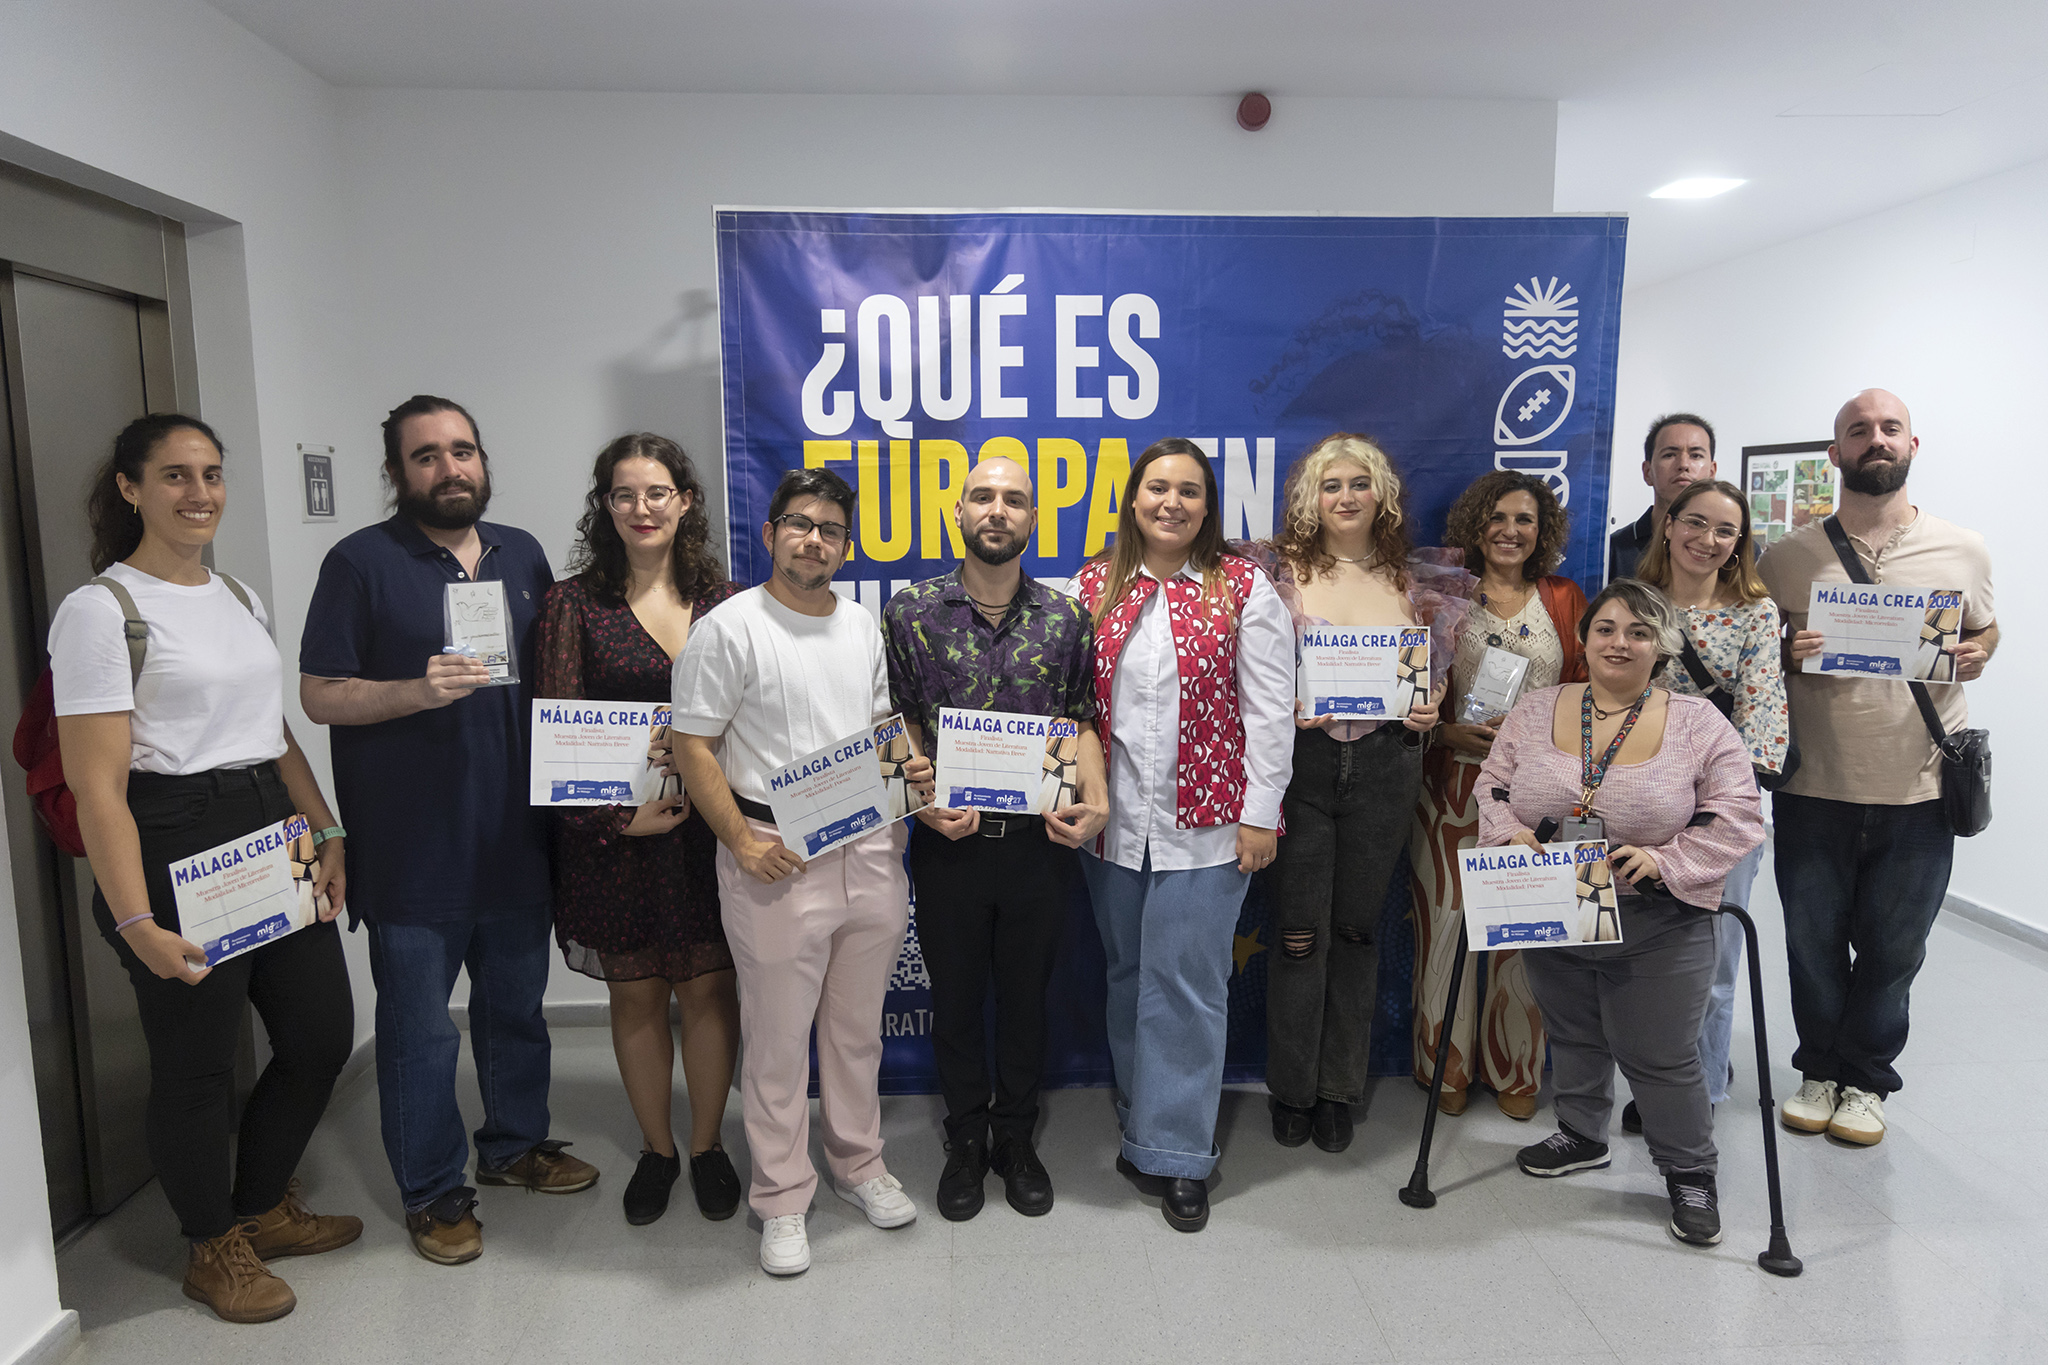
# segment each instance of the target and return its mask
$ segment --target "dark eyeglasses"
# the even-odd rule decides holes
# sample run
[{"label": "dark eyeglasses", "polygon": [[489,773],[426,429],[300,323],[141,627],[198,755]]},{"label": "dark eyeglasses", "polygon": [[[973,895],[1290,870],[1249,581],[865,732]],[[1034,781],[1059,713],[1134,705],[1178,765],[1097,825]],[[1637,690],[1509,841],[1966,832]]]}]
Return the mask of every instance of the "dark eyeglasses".
[{"label": "dark eyeglasses", "polygon": [[817,522],[800,514],[789,513],[772,519],[771,523],[789,531],[801,540],[816,532],[825,545],[835,547],[845,544],[849,534],[849,527],[843,523],[833,522]]}]

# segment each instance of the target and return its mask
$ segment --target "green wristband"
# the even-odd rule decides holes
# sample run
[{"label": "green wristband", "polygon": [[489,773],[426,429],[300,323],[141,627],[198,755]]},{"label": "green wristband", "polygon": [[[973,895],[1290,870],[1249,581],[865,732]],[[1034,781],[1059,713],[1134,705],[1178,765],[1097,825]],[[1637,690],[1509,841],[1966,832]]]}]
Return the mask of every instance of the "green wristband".
[{"label": "green wristband", "polygon": [[347,837],[345,829],[339,826],[330,826],[315,832],[311,836],[316,850],[330,839]]}]

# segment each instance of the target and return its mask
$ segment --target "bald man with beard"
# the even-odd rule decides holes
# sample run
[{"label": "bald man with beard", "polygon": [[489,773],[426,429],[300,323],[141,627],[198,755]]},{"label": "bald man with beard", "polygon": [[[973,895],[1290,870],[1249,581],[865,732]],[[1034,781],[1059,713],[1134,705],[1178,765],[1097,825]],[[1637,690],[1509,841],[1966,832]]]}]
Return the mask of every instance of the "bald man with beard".
[{"label": "bald man with beard", "polygon": [[[1758,567],[1792,633],[1787,652],[1787,690],[1802,766],[1774,798],[1776,879],[1784,909],[1801,1088],[1780,1110],[1786,1127],[1868,1147],[1885,1135],[1882,1101],[1904,1085],[1894,1065],[1908,1038],[1908,996],[1950,877],[1954,839],[1940,800],[1941,759],[1908,686],[1896,680],[1800,673],[1799,661],[1821,652],[1822,636],[1805,628],[1813,584],[1851,581],[1822,521],[1793,531],[1765,554]],[[1871,582],[1964,593],[1959,641],[1947,649],[1958,685],[1980,677],[1998,642],[1989,557],[1983,538],[1916,507],[1907,486],[1919,445],[1905,403],[1889,392],[1872,388],[1856,395],[1837,412],[1829,459],[1840,471],[1842,490],[1836,517]],[[1927,686],[1946,732],[1968,724],[1962,685]]]}]

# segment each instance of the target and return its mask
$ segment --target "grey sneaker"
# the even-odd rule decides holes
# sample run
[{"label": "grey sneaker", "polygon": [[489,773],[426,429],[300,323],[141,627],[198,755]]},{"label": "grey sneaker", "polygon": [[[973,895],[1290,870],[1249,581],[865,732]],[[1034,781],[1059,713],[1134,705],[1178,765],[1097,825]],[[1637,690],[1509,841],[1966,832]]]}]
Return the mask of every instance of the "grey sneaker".
[{"label": "grey sneaker", "polygon": [[1517,1164],[1524,1173],[1539,1178],[1557,1177],[1584,1170],[1600,1169],[1611,1165],[1608,1144],[1591,1141],[1561,1123],[1559,1130],[1543,1142],[1522,1148],[1517,1154]]},{"label": "grey sneaker", "polygon": [[1717,1244],[1722,1238],[1715,1175],[1707,1171],[1671,1172],[1666,1178],[1672,1211],[1669,1228],[1675,1238],[1690,1245],[1709,1246]]}]

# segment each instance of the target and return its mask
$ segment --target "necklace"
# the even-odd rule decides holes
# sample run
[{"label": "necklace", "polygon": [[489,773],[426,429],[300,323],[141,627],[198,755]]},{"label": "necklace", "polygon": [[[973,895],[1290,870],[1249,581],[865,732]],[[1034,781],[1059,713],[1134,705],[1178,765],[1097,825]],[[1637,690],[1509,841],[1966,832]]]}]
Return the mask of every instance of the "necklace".
[{"label": "necklace", "polygon": [[1358,565],[1363,565],[1371,562],[1371,557],[1349,558],[1332,554],[1331,558],[1339,563]]},{"label": "necklace", "polygon": [[970,602],[979,610],[986,615],[999,616],[1006,614],[1015,602],[1015,596],[1001,604],[990,604],[975,598],[969,592],[968,597]]},{"label": "necklace", "polygon": [[1586,695],[1595,718],[1604,721],[1633,707],[1640,707],[1647,698],[1647,690],[1644,697],[1635,699],[1629,706],[1618,706],[1612,709],[1602,709],[1597,702],[1592,702],[1592,690],[1589,684]]}]

